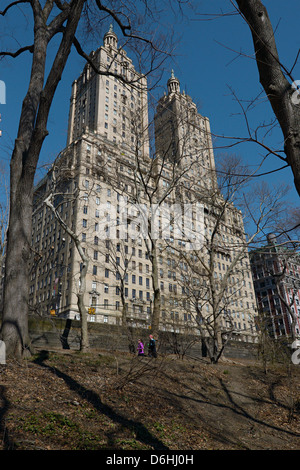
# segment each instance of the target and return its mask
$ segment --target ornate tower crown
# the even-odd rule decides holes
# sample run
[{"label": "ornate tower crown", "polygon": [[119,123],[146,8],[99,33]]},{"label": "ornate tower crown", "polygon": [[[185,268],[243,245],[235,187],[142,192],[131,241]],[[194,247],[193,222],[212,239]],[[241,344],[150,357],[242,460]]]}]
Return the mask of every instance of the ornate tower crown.
[{"label": "ornate tower crown", "polygon": [[105,48],[106,47],[111,46],[115,48],[117,48],[117,36],[114,32],[113,30],[113,26],[111,23],[109,30],[104,36],[103,40]]},{"label": "ornate tower crown", "polygon": [[169,94],[174,93],[180,93],[180,84],[179,80],[175,77],[173,68],[171,72],[171,76],[169,79],[167,83],[168,88],[168,92]]}]

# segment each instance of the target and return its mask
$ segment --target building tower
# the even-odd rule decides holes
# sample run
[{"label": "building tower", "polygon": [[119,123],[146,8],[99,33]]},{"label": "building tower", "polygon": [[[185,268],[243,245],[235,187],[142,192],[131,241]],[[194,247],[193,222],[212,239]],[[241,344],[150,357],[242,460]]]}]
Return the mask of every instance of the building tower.
[{"label": "building tower", "polygon": [[[110,25],[109,31],[105,34],[103,39],[104,45],[90,54],[91,59],[101,73],[97,74],[88,62],[77,80],[73,81],[70,103],[67,145],[69,145],[85,133],[106,139],[115,144],[125,146],[130,149],[135,147],[137,137],[135,129],[137,119],[141,130],[147,129],[148,121],[147,79],[136,71],[131,60],[124,49],[118,46],[117,36]],[[144,155],[148,155],[148,142],[146,137],[141,150]]]},{"label": "building tower", "polygon": [[216,186],[214,172],[215,166],[209,119],[200,115],[197,110],[196,104],[192,100],[185,92],[180,93],[180,82],[174,75],[173,69],[171,75],[167,83],[168,94],[163,96],[158,103],[155,119],[155,135],[156,151],[163,159],[166,155],[170,161],[177,160],[186,171],[190,178],[198,179],[201,184],[207,188],[211,188]]},{"label": "building tower", "polygon": [[[30,291],[30,303],[36,308],[70,318],[78,318],[77,297],[81,260],[73,242],[43,202],[53,189],[53,172],[56,171],[55,204],[62,218],[78,236],[84,249],[90,258],[85,303],[99,316],[90,316],[90,320],[117,322],[121,314],[121,292],[119,287],[121,276],[127,277],[124,292],[129,312],[146,312],[150,307],[150,272],[144,249],[131,239],[126,243],[121,232],[119,211],[123,189],[130,191],[134,172],[133,165],[137,152],[145,162],[149,159],[147,79],[137,72],[125,50],[118,46],[117,36],[111,27],[102,40],[104,45],[89,55],[100,71],[100,75],[87,63],[79,77],[73,82],[70,103],[67,145],[54,162],[52,170],[36,185],[34,199],[32,244],[37,253],[41,254],[37,265],[33,260]],[[139,270],[129,275],[124,266],[134,255],[131,265]]]},{"label": "building tower", "polygon": [[[223,197],[217,183],[215,164],[209,119],[198,113],[196,105],[186,93],[180,90],[180,83],[172,71],[167,84],[167,93],[158,102],[155,118],[155,140],[157,159],[169,162],[169,174],[174,175],[175,169],[180,168],[182,174],[180,191],[175,192],[172,203],[178,203],[192,207],[192,217],[189,223],[197,232],[201,231],[203,236],[200,250],[194,250],[182,256],[175,250],[177,261],[170,259],[169,265],[178,265],[177,274],[173,272],[173,279],[176,278],[181,290],[181,301],[188,319],[192,311],[194,318],[202,316],[204,310],[209,318],[217,318],[220,323],[220,331],[234,331],[234,335],[247,337],[251,342],[255,335],[256,304],[242,215],[241,211]],[[203,210],[203,223],[196,223],[200,220],[199,208]],[[187,246],[187,239],[180,246]]]}]

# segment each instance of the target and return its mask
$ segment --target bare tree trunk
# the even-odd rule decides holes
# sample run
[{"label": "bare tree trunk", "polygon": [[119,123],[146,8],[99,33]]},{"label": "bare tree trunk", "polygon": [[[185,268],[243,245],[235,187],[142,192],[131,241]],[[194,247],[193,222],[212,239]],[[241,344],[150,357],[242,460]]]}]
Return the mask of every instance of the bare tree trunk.
[{"label": "bare tree trunk", "polygon": [[12,203],[12,208],[10,212],[10,227],[7,237],[6,269],[3,309],[2,337],[5,342],[7,354],[20,357],[29,345],[28,334],[28,304],[29,282],[28,269],[30,253],[31,229],[31,221],[32,213],[31,196],[18,188],[11,197]]},{"label": "bare tree trunk", "polygon": [[41,149],[47,133],[47,123],[50,109],[55,92],[61,77],[69,55],[85,0],[79,0],[71,5],[67,22],[64,28],[62,39],[44,87],[47,48],[51,35],[46,25],[45,14],[38,2],[32,2],[35,23],[33,55],[30,81],[28,91],[23,102],[18,133],[11,161],[10,202],[9,228],[7,238],[6,270],[5,275],[3,311],[3,318],[1,334],[6,346],[7,355],[21,356],[28,344],[28,310],[29,282],[28,270],[30,254],[32,223],[32,207],[34,176]]},{"label": "bare tree trunk", "polygon": [[72,239],[74,242],[78,252],[81,258],[82,262],[79,279],[79,290],[77,294],[77,303],[80,315],[81,329],[81,334],[80,349],[82,352],[86,351],[89,347],[88,331],[87,316],[87,311],[85,305],[84,298],[86,290],[86,277],[88,270],[89,262],[89,258],[85,253],[81,245],[79,238],[76,234],[63,220],[55,208],[52,201],[53,197],[54,197],[52,192],[45,200],[45,205],[50,208],[59,223]]},{"label": "bare tree trunk", "polygon": [[10,204],[9,227],[7,235],[7,246],[5,272],[2,333],[2,337],[6,345],[7,355],[21,356],[28,345],[28,306],[29,284],[28,268],[30,255],[31,238],[33,181],[37,160],[36,155],[28,153],[31,145],[34,132],[34,122],[43,86],[47,44],[46,39],[42,37],[47,32],[41,28],[35,39],[39,46],[39,50],[34,52],[33,56],[31,80],[29,86],[28,91],[23,103],[18,134],[12,156],[10,167]]},{"label": "bare tree trunk", "polygon": [[252,35],[260,81],[265,91],[283,133],[285,147],[286,161],[291,167],[294,177],[294,183],[299,196],[300,194],[300,104],[298,91],[295,93],[295,89],[285,76],[289,76],[293,83],[294,81],[288,72],[280,62],[275,41],[272,25],[266,9],[260,0],[235,0],[250,29]]},{"label": "bare tree trunk", "polygon": [[80,314],[81,330],[81,334],[80,349],[83,353],[89,349],[88,326],[87,317],[87,312],[84,301],[84,297],[86,290],[86,276],[88,269],[89,260],[88,259],[83,252],[82,248],[77,246],[76,240],[75,243],[82,259],[83,260],[82,267],[80,274],[80,284],[79,291],[77,295],[77,303]]},{"label": "bare tree trunk", "polygon": [[154,296],[153,301],[153,309],[151,313],[151,327],[152,333],[157,339],[158,338],[161,307],[161,295],[159,282],[158,271],[157,251],[156,244],[155,240],[151,239],[151,249],[150,258],[152,266],[152,274],[153,292]]}]

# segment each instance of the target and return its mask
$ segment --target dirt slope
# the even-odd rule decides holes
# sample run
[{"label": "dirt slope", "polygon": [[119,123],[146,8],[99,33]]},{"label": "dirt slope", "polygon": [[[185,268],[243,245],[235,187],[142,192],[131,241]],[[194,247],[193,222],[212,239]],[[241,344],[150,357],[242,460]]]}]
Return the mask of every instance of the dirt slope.
[{"label": "dirt slope", "polygon": [[21,362],[9,361],[6,366],[0,366],[0,449],[21,450],[165,450],[294,450],[300,447],[300,366],[273,366],[265,375],[260,364],[252,362],[224,361],[212,366],[204,360],[180,359],[171,356],[154,359],[134,357],[128,354],[97,352],[83,355],[77,352],[55,352],[42,351],[34,357]]}]

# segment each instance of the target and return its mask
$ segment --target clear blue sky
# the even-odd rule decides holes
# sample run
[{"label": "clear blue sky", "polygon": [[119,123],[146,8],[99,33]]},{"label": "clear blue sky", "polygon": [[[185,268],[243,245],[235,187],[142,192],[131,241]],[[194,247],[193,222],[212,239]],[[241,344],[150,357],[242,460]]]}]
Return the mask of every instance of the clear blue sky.
[{"label": "clear blue sky", "polygon": [[[238,137],[247,136],[247,131],[239,106],[232,96],[230,87],[241,100],[249,100],[259,95],[261,88],[258,82],[258,75],[253,53],[252,41],[248,27],[239,16],[230,16],[203,22],[200,13],[216,13],[234,11],[229,0],[201,0],[194,2],[195,10],[185,10],[186,17],[163,14],[157,25],[158,29],[170,22],[174,29],[178,43],[173,61],[166,66],[163,86],[170,75],[171,68],[174,68],[175,74],[180,79],[181,87],[196,101],[200,113],[209,117],[213,134]],[[8,168],[11,151],[16,134],[22,101],[28,84],[31,55],[26,53],[16,59],[7,59],[0,62],[0,79],[5,81],[7,89],[6,105],[0,104],[2,119],[1,128],[4,134],[0,140],[0,159]],[[72,81],[77,78],[84,65],[83,60],[73,51],[53,103],[48,126],[49,133],[42,150],[40,165],[51,162],[66,143],[69,102]],[[283,4],[282,0],[265,0],[276,34],[278,50],[282,62],[290,69],[300,47],[298,6],[296,0],[288,0]],[[6,20],[0,19],[1,25],[0,48],[9,41],[12,48],[18,48],[18,41],[28,45],[31,41],[30,19],[16,10]],[[253,129],[263,122],[268,122],[273,118],[270,106],[266,100],[261,100],[249,115],[250,123]],[[257,165],[263,150],[253,144],[249,145],[242,144],[228,151],[242,156],[248,164]],[[292,170],[288,169],[267,178],[269,182],[283,181],[293,186]],[[268,138],[267,142],[270,146],[282,148],[281,135],[280,130],[274,130]],[[274,157],[269,157],[261,171],[267,171],[283,165]],[[290,200],[298,204],[298,195],[293,188],[290,195]],[[300,81],[300,64],[294,68],[294,78]],[[102,44],[101,40],[86,47],[88,52]],[[216,147],[229,142],[226,140],[216,140]],[[11,26],[14,30],[14,38],[11,37]],[[250,57],[239,56],[240,51]],[[37,177],[43,172],[38,170]]]}]

